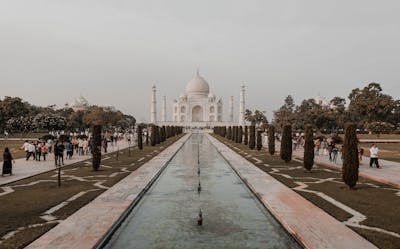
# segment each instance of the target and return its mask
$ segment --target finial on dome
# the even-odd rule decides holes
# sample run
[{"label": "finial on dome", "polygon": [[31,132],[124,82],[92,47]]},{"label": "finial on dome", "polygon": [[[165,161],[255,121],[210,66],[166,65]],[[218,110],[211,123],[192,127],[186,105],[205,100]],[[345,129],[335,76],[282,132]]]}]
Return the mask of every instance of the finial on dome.
[{"label": "finial on dome", "polygon": [[196,72],[196,76],[200,76],[199,73],[199,67],[197,67]]}]

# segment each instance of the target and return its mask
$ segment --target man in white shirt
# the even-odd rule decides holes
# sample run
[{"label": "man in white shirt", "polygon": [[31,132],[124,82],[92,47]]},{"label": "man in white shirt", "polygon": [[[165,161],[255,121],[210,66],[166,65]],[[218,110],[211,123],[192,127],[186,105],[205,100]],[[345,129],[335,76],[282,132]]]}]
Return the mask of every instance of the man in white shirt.
[{"label": "man in white shirt", "polygon": [[21,149],[23,149],[26,153],[26,159],[27,161],[30,155],[29,152],[29,142],[26,140],[22,146]]},{"label": "man in white shirt", "polygon": [[378,157],[379,150],[375,142],[370,149],[370,167],[372,167],[374,163],[378,169],[379,168]]}]

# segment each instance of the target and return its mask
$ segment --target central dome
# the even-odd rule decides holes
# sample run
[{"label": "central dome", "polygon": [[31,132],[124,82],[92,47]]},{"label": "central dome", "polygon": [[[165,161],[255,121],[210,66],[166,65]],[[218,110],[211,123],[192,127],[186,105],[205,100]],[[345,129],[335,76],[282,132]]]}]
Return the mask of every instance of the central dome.
[{"label": "central dome", "polygon": [[209,93],[209,86],[207,82],[204,78],[200,76],[198,72],[197,72],[195,76],[190,80],[186,86],[185,90],[188,97],[207,97]]}]

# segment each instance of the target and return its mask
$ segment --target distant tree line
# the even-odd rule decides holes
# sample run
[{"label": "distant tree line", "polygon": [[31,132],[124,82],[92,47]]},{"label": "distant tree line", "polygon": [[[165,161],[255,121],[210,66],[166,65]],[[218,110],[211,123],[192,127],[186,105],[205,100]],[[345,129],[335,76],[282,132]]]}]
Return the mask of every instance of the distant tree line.
[{"label": "distant tree line", "polygon": [[352,90],[348,97],[349,103],[347,104],[345,99],[341,97],[335,97],[327,103],[318,102],[314,99],[307,99],[302,101],[299,105],[295,105],[292,95],[287,96],[282,106],[274,112],[274,118],[273,123],[277,130],[280,132],[285,124],[292,124],[294,131],[300,130],[305,131],[305,124],[311,124],[314,129],[323,133],[335,133],[338,131],[343,131],[346,123],[350,122],[355,124],[357,129],[361,131],[376,133],[383,133],[400,132],[400,100],[396,100],[390,95],[383,93],[382,87],[377,83],[371,83],[361,89],[357,88]]},{"label": "distant tree line", "polygon": [[32,105],[17,97],[10,97],[6,96],[2,101],[0,98],[0,131],[6,130],[10,132],[48,131],[55,130],[69,130],[73,131],[78,130],[83,130],[92,126],[101,124],[105,128],[117,128],[126,129],[134,126],[136,122],[135,118],[133,116],[127,115],[112,107],[102,107],[94,105],[88,106],[86,110],[75,111],[71,108],[67,107],[57,109],[54,105],[43,107]]}]

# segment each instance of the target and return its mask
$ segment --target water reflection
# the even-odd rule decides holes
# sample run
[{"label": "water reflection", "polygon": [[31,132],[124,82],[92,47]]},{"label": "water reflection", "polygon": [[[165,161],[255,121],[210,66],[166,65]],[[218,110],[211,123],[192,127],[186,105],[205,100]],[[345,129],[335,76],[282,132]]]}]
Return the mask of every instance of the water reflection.
[{"label": "water reflection", "polygon": [[[206,138],[201,134],[194,134],[176,155],[149,191],[124,222],[105,248],[300,248],[295,242],[270,215],[243,183]],[[200,167],[201,171],[201,176],[197,175]],[[199,149],[200,157],[196,155]],[[200,158],[200,165],[197,163]],[[199,196],[199,186],[201,191]]]}]

